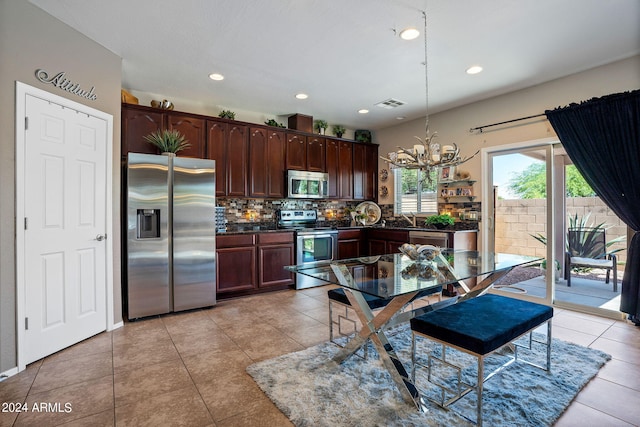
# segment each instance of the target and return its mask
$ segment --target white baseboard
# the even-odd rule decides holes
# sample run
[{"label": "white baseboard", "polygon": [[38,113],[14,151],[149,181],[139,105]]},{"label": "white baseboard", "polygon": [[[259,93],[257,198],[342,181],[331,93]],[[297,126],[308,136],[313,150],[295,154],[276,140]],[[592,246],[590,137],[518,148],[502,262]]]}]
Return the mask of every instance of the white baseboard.
[{"label": "white baseboard", "polygon": [[11,369],[0,373],[0,382],[18,373],[18,367],[15,367]]},{"label": "white baseboard", "polygon": [[121,322],[116,323],[109,329],[110,331],[113,330],[120,328],[124,326],[124,322],[123,321],[119,321]]}]

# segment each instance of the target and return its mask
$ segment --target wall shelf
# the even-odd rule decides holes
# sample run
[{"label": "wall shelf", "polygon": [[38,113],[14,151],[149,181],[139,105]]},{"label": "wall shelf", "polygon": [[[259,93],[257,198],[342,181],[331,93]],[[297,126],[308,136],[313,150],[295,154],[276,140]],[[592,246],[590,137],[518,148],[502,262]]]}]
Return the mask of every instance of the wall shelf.
[{"label": "wall shelf", "polygon": [[469,199],[467,200],[472,201],[477,197],[475,196],[447,196],[445,197],[441,196],[438,198],[440,198],[446,201],[447,202],[449,202],[450,199]]},{"label": "wall shelf", "polygon": [[475,180],[457,180],[455,181],[448,181],[438,183],[443,187],[456,186],[460,184],[465,184],[471,186],[477,181]]}]

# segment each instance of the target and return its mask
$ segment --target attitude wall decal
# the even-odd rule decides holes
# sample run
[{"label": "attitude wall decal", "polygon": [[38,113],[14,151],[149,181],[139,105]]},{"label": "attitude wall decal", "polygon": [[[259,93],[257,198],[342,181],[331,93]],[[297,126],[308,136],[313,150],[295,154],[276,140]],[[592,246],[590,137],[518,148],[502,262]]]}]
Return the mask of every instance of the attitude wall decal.
[{"label": "attitude wall decal", "polygon": [[76,83],[70,80],[65,77],[65,72],[60,72],[51,78],[45,69],[38,69],[35,73],[36,78],[40,81],[47,84],[51,84],[56,87],[84,98],[94,101],[98,98],[95,92],[95,86],[93,86],[88,91],[81,88],[79,83]]}]

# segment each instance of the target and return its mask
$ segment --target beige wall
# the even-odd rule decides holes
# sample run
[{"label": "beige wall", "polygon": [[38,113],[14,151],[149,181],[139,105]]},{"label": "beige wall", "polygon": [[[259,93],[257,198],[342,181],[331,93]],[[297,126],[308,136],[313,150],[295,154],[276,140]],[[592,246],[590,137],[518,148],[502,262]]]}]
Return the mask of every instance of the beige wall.
[{"label": "beige wall", "polygon": [[[15,82],[19,81],[87,105],[112,115],[114,124],[113,135],[113,220],[114,230],[119,230],[120,156],[120,110],[121,58],[80,34],[26,1],[0,0],[0,98],[2,104],[0,118],[0,373],[16,367],[16,335],[15,218]],[[94,86],[98,99],[92,102],[36,80],[35,71],[41,68],[53,73],[64,71],[70,79],[87,88]],[[121,321],[120,239],[117,231],[111,236],[114,249],[114,272],[113,277],[115,322]]]},{"label": "beige wall", "polygon": [[[463,155],[470,156],[481,148],[541,139],[556,136],[549,122],[543,117],[490,128],[481,133],[470,133],[469,129],[474,127],[542,113],[547,110],[596,97],[640,88],[640,55],[631,58],[589,70],[550,82],[431,115],[429,119],[431,132],[437,131],[439,143],[457,143]],[[385,156],[387,152],[394,151],[398,145],[406,147],[414,146],[414,136],[424,137],[425,119],[419,119],[404,124],[376,131],[374,142],[380,144],[380,154]],[[458,168],[470,172],[473,179],[482,179],[479,155]],[[481,201],[480,180],[475,184],[474,193],[479,197],[475,200]],[[379,160],[379,169],[389,168],[385,161]],[[394,199],[391,193],[388,198],[379,202],[388,204]],[[392,194],[393,189],[392,178],[386,184]]]},{"label": "beige wall", "polygon": [[[462,155],[470,156],[481,148],[557,137],[549,122],[543,117],[490,128],[481,133],[470,133],[469,129],[480,126],[543,113],[547,110],[596,97],[640,88],[640,55],[629,58],[526,89],[513,92],[431,115],[429,119],[431,132],[437,131],[439,143],[456,143],[461,149]],[[408,147],[413,146],[414,136],[424,137],[424,118],[400,125],[377,131],[373,141],[381,145],[379,151],[381,155],[395,150],[398,145]],[[470,172],[471,178],[476,180],[473,191],[477,196],[476,201],[482,201],[481,186],[486,178],[482,173],[480,154],[457,168]],[[393,203],[393,178],[390,174],[390,179],[383,184],[389,188],[389,196],[378,199],[381,204]],[[379,160],[379,169],[389,168],[383,160]]]}]

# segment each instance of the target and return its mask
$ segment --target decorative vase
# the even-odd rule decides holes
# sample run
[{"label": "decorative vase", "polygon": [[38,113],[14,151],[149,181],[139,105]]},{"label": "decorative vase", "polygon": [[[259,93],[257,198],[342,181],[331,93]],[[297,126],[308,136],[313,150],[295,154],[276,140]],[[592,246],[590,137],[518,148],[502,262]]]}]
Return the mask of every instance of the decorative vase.
[{"label": "decorative vase", "polygon": [[340,132],[336,133],[336,135],[338,138],[342,138],[343,133],[338,133]]},{"label": "decorative vase", "polygon": [[161,155],[169,157],[176,157],[176,153],[170,152],[162,152]]}]

